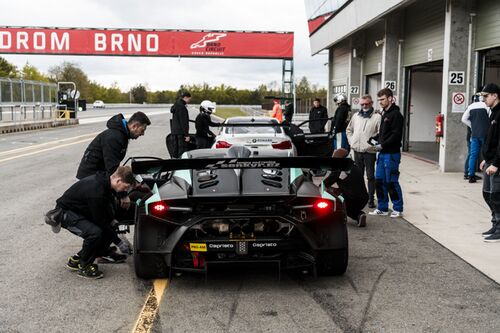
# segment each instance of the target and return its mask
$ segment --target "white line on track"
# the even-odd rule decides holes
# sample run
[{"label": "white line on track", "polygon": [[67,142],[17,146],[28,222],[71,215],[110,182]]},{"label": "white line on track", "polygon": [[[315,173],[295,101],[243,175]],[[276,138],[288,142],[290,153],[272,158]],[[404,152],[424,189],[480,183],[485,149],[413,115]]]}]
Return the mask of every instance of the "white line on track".
[{"label": "white line on track", "polygon": [[44,152],[53,150],[81,143],[90,141],[93,137],[92,137],[85,139],[74,142],[64,144],[35,151],[23,154],[10,157],[2,159],[0,159],[0,163],[20,158],[37,154]]}]

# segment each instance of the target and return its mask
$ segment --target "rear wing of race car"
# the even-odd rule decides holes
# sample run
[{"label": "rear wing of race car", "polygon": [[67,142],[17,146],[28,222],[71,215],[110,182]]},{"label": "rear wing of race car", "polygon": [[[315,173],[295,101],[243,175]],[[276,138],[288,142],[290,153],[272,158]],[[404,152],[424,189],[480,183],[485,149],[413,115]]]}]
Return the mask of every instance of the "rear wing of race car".
[{"label": "rear wing of race car", "polygon": [[204,158],[182,159],[167,159],[163,160],[159,159],[143,160],[139,161],[133,160],[131,165],[132,169],[135,174],[151,174],[168,171],[182,170],[231,169],[270,169],[291,168],[318,169],[330,171],[350,171],[353,161],[348,158],[314,157],[309,157],[278,157],[268,158],[264,157],[246,158]]}]

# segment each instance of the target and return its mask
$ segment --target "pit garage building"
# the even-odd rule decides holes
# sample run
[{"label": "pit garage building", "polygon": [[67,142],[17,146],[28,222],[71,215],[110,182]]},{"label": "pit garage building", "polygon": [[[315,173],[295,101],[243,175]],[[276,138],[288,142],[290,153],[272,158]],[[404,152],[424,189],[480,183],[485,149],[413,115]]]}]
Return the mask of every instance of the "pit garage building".
[{"label": "pit garage building", "polygon": [[[443,172],[462,171],[467,151],[465,126],[461,122],[462,115],[473,94],[486,83],[500,83],[500,0],[384,0],[318,1],[306,2],[309,19],[322,15],[328,18],[310,35],[311,53],[316,54],[325,50],[329,53],[328,69],[329,73],[328,100],[329,112],[334,113],[333,95],[338,92],[345,92],[354,108],[359,108],[359,97],[368,92],[376,99],[376,92],[383,87],[392,88],[405,119],[403,150],[437,162]],[[443,116],[443,137],[436,141],[435,121],[438,114]]]}]

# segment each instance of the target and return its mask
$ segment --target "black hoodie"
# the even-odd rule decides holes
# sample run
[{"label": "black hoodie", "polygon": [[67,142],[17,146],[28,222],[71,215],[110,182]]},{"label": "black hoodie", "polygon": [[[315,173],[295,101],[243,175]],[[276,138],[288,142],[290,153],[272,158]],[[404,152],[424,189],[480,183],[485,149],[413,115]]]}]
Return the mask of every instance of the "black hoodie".
[{"label": "black hoodie", "polygon": [[125,157],[128,145],[129,135],[124,118],[122,114],[118,114],[109,119],[107,123],[107,129],[94,138],[87,148],[80,163],[76,176],[79,180],[100,171],[106,172],[109,176],[115,171]]},{"label": "black hoodie", "polygon": [[325,106],[320,105],[317,107],[312,107],[310,111],[309,112],[309,125],[310,133],[314,134],[315,133],[322,133],[326,130],[324,128],[328,120],[328,112]]},{"label": "black hoodie", "polygon": [[118,244],[120,241],[110,223],[114,217],[113,211],[114,197],[116,193],[111,187],[109,176],[102,172],[98,173],[82,179],[71,186],[57,201],[57,207],[61,208],[66,211],[71,211],[86,218],[86,219],[99,226],[107,235],[113,243]]},{"label": "black hoodie", "polygon": [[384,111],[381,119],[381,123],[378,136],[377,136],[379,144],[381,144],[382,148],[381,153],[388,153],[392,154],[396,153],[400,153],[402,138],[404,122],[404,118],[400,112],[399,106],[392,104],[388,109]]},{"label": "black hoodie", "polygon": [[500,146],[499,142],[500,136],[500,103],[491,109],[490,121],[490,125],[488,131],[485,143],[483,146],[482,150],[484,158],[488,164],[492,164],[496,167],[500,167]]},{"label": "black hoodie", "polygon": [[171,134],[176,135],[184,135],[185,137],[189,136],[189,114],[186,105],[187,103],[181,98],[172,106],[171,111],[172,115],[171,128]]}]

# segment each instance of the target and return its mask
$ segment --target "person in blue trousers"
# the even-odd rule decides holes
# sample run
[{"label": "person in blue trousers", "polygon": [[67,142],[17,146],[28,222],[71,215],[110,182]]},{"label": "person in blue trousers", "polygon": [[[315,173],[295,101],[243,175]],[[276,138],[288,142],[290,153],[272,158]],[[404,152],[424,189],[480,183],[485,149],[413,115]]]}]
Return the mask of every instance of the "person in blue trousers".
[{"label": "person in blue trousers", "polygon": [[371,215],[385,216],[389,214],[389,200],[392,202],[393,210],[390,216],[394,218],[401,217],[403,210],[403,196],[399,180],[399,167],[401,160],[401,145],[404,123],[404,119],[398,106],[394,104],[394,99],[392,90],[385,88],[377,93],[379,103],[383,111],[378,135],[369,139],[378,152],[375,175],[375,184],[377,199],[377,209],[369,213]]},{"label": "person in blue trousers", "polygon": [[482,146],[484,145],[490,123],[489,117],[490,115],[490,111],[482,100],[482,97],[475,95],[473,101],[473,103],[468,106],[462,117],[462,122],[468,126],[471,130],[471,134],[468,167],[468,179],[469,183],[476,183],[480,177],[476,176],[475,173],[477,167],[477,163]]}]

